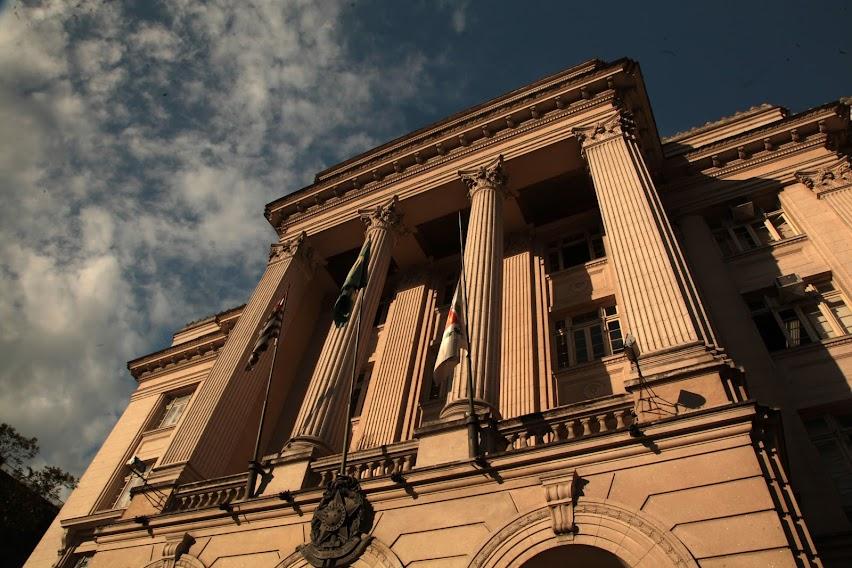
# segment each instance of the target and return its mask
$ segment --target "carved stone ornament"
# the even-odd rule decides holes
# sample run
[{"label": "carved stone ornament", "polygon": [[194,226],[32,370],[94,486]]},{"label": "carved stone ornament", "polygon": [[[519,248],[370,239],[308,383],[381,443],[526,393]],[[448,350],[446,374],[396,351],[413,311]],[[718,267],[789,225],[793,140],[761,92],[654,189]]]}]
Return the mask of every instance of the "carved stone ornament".
[{"label": "carved stone ornament", "polygon": [[313,255],[313,249],[305,242],[307,238],[307,233],[303,231],[294,237],[280,242],[271,244],[270,249],[268,262],[271,263],[280,260],[293,257],[297,254],[301,252],[307,260],[311,260]]},{"label": "carved stone ornament", "polygon": [[850,163],[848,158],[844,156],[834,162],[816,170],[810,171],[799,171],[795,173],[796,179],[813,191],[818,195],[852,186],[852,169],[850,169]]},{"label": "carved stone ornament", "polygon": [[613,114],[607,118],[592,125],[577,127],[573,128],[572,132],[584,149],[592,145],[612,139],[621,136],[626,136],[633,137],[635,126],[629,112],[625,111],[620,111]]},{"label": "carved stone ornament", "polygon": [[349,476],[337,476],[327,487],[311,521],[311,543],[300,546],[298,550],[311,565],[319,568],[330,565],[348,566],[360,556],[370,543],[371,538],[368,533],[372,527],[373,519],[373,509],[359,485],[357,480]]},{"label": "carved stone ornament", "polygon": [[369,209],[360,210],[359,213],[363,222],[368,229],[374,227],[388,229],[394,229],[401,226],[402,215],[398,197],[394,196],[388,203]]},{"label": "carved stone ornament", "polygon": [[503,189],[508,179],[503,164],[505,159],[500,154],[496,159],[487,164],[474,169],[464,170],[459,170],[458,174],[461,179],[466,185],[471,196],[479,189],[486,188]]},{"label": "carved stone ornament", "polygon": [[582,482],[580,476],[574,471],[567,475],[542,480],[548,507],[551,514],[553,531],[557,535],[574,533],[576,529],[574,518],[574,508],[581,489]]}]

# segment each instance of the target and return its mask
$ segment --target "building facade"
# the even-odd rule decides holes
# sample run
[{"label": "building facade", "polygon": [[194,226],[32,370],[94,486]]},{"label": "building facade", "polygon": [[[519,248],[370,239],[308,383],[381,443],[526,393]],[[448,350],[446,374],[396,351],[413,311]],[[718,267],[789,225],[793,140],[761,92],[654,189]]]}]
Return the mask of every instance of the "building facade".
[{"label": "building facade", "polygon": [[[446,119],[320,172],[313,184],[268,204],[265,215],[279,235],[260,281],[245,305],[188,325],[174,334],[172,346],[128,363],[139,389],[26,566],[155,567],[308,566],[303,546],[318,539],[356,547],[324,565],[441,567],[638,566],[847,566],[852,560],[852,311],[852,175],[849,164],[850,100],[841,100],[797,114],[767,104],[661,140],[637,63],[589,61]],[[448,381],[433,378],[434,362],[462,262],[468,303],[470,365],[458,364]],[[331,321],[331,307],[364,239],[372,243],[367,284],[356,296],[356,317],[338,329]],[[245,365],[261,326],[286,292],[281,343],[248,372]],[[254,496],[247,493],[247,475],[270,368],[272,380],[261,445],[265,471]],[[343,439],[348,439],[347,474],[356,479],[368,504],[329,495],[341,465]],[[471,400],[477,414],[482,457],[470,456],[467,413]],[[459,251],[459,213],[467,230],[463,259]],[[352,376],[354,412],[346,415]]]}]

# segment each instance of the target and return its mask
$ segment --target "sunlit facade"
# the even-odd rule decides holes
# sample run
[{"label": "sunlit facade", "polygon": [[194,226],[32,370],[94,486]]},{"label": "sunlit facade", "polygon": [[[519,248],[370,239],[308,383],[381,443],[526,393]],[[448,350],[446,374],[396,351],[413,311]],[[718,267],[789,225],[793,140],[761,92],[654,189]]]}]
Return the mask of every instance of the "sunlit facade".
[{"label": "sunlit facade", "polygon": [[[845,566],[852,562],[852,311],[852,176],[848,162],[849,102],[841,100],[797,114],[766,104],[661,140],[637,62],[593,60],[499,97],[327,169],[311,185],[268,204],[265,215],[279,236],[260,281],[245,305],[190,324],[175,333],[172,346],[127,364],[139,387],[27,566],[153,567],[308,566],[309,559],[296,548],[311,541],[311,518],[340,466],[344,432],[349,429],[348,474],[357,479],[375,514],[358,547],[345,562],[358,566],[536,567],[541,566]],[[434,361],[462,265],[468,298],[469,354],[446,381],[433,378]],[[361,318],[335,328],[330,313],[341,284],[366,237],[372,245],[368,283],[355,302]],[[248,372],[245,365],[261,325],[286,291],[288,297],[280,346]],[[273,377],[261,446],[265,468],[256,496],[247,495],[246,485],[269,368]],[[481,459],[471,458],[466,413],[471,397],[479,419]],[[464,258],[459,257],[459,213],[466,230]],[[346,414],[353,377],[353,416]]]}]

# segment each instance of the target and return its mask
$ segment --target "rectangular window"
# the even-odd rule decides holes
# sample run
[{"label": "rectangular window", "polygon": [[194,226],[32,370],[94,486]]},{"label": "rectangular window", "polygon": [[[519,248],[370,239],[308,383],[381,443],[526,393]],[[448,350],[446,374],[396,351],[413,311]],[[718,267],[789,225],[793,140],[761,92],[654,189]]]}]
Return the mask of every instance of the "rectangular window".
[{"label": "rectangular window", "polygon": [[592,260],[606,256],[600,227],[548,243],[546,255],[549,272],[554,272],[583,264]]},{"label": "rectangular window", "polygon": [[774,351],[810,344],[821,340],[852,333],[852,315],[841,294],[833,286],[830,281],[823,281],[806,286],[804,295],[797,298],[782,299],[776,289],[767,289],[747,294],[744,298],[760,334],[769,350]]},{"label": "rectangular window", "polygon": [[182,395],[172,396],[167,399],[163,415],[157,427],[158,428],[163,428],[175,425],[182,415],[193,393],[187,393]]},{"label": "rectangular window", "polygon": [[825,414],[804,420],[810,438],[819,452],[823,465],[831,477],[840,496],[841,504],[848,518],[852,521],[852,412],[842,412],[833,414]]},{"label": "rectangular window", "polygon": [[575,365],[599,359],[623,350],[623,341],[616,305],[612,305],[567,317],[556,319],[553,327],[555,357],[557,370],[565,369]]},{"label": "rectangular window", "polygon": [[718,222],[712,233],[723,255],[727,257],[775,242],[796,236],[798,233],[788,220],[785,213],[779,209],[776,200],[774,204],[775,210],[765,213],[759,210],[755,218],[745,222],[738,222],[729,217]]}]

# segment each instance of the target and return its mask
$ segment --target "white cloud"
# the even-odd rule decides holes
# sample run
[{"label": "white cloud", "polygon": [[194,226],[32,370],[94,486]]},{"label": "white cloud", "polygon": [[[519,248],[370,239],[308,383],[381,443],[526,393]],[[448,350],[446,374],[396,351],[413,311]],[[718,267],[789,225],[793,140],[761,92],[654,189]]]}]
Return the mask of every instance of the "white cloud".
[{"label": "white cloud", "polygon": [[262,216],[263,204],[308,182],[318,168],[397,133],[400,125],[387,110],[390,101],[414,100],[425,76],[425,59],[417,53],[402,54],[393,66],[348,52],[341,24],[345,15],[337,2],[259,0],[248,2],[175,0],[157,5],[164,12],[137,17],[145,3],[54,0],[0,11],[0,195],[0,416],[27,435],[39,436],[45,459],[79,474],[118,416],[135,384],[126,372],[125,361],[162,346],[164,336],[185,322],[245,300],[263,268],[267,243],[275,237]]}]

